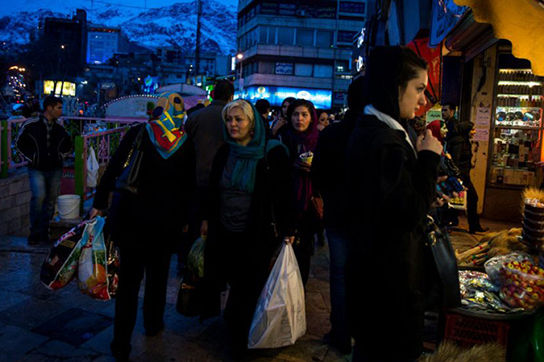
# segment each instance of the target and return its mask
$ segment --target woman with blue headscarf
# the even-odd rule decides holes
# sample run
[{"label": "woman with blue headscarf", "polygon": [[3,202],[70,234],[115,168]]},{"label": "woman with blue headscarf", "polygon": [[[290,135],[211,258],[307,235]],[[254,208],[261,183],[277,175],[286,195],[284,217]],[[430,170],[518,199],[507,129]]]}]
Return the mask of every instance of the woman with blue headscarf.
[{"label": "woman with blue headscarf", "polygon": [[[111,345],[112,353],[117,360],[128,360],[131,347],[130,342],[136,319],[140,284],[145,273],[145,289],[143,311],[145,332],[147,336],[153,336],[159,333],[164,327],[163,315],[165,306],[168,275],[171,256],[182,236],[184,229],[188,222],[188,207],[195,188],[195,157],[193,144],[184,132],[183,123],[185,115],[182,97],[176,93],[164,93],[160,95],[149,122],[132,127],[123,138],[116,152],[112,157],[96,191],[91,217],[99,214],[108,207],[109,193],[114,190],[114,199],[108,222],[111,226],[112,239],[119,245],[121,260],[118,291],[116,297],[114,328],[114,337]],[[126,166],[131,149],[135,146],[137,138],[141,140],[140,150],[143,154],[137,178],[137,194],[115,190],[116,181]]]},{"label": "woman with blue headscarf", "polygon": [[271,260],[275,250],[281,245],[281,241],[292,242],[294,207],[291,194],[288,151],[278,140],[266,140],[266,132],[259,114],[248,101],[236,100],[226,105],[221,114],[225,124],[224,133],[225,143],[217,152],[211,171],[208,201],[204,208],[205,219],[201,232],[207,235],[205,258],[205,275],[204,282],[208,293],[204,298],[203,317],[219,313],[220,292],[227,282],[231,286],[224,316],[229,329],[231,353],[238,357],[246,351],[249,329],[258,298],[267,279]]}]

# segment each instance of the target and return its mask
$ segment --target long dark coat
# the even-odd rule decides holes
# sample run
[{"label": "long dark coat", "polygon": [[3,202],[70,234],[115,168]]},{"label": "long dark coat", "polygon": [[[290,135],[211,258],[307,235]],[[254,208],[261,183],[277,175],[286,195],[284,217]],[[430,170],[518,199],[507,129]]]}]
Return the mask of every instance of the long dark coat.
[{"label": "long dark coat", "polygon": [[423,224],[435,194],[437,172],[440,156],[430,151],[419,152],[417,158],[411,146],[406,142],[403,132],[392,129],[373,116],[365,115],[358,121],[350,139],[347,152],[350,226],[351,233],[348,257],[348,270],[347,291],[352,332],[360,348],[373,360],[389,360],[415,358],[421,353],[422,345],[425,262],[424,257]]}]

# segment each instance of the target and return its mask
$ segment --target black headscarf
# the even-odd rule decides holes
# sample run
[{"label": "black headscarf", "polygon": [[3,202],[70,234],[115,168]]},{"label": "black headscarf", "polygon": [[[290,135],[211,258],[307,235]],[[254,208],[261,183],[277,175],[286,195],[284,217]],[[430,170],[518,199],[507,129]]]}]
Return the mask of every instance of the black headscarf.
[{"label": "black headscarf", "polygon": [[400,79],[402,55],[402,49],[398,46],[392,47],[377,47],[372,50],[368,59],[367,72],[369,90],[368,95],[369,104],[371,104],[380,111],[387,114],[396,120],[400,120],[400,113],[398,104]]}]

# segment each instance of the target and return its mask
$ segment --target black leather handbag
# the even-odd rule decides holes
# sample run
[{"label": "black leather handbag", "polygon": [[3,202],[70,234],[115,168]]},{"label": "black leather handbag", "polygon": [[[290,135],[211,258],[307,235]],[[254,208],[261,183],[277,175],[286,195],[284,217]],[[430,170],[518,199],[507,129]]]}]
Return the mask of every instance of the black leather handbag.
[{"label": "black leather handbag", "polygon": [[141,145],[145,128],[143,125],[138,133],[125,162],[123,165],[123,171],[116,181],[115,186],[116,191],[125,191],[134,195],[138,193],[138,179],[143,156],[143,152],[141,149]]},{"label": "black leather handbag", "polygon": [[453,308],[460,305],[460,294],[458,270],[456,257],[447,233],[442,231],[436,224],[431,216],[427,215],[427,221],[425,235],[425,243],[429,257],[433,262],[428,263],[431,269],[435,269],[434,278],[431,277],[431,284],[436,284],[430,287],[437,293],[438,302],[442,307]]}]

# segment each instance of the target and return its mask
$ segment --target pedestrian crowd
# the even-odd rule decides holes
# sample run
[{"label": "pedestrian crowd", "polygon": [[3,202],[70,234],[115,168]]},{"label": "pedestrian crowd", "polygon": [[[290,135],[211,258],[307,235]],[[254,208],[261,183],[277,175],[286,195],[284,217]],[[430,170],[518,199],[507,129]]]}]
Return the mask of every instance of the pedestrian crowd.
[{"label": "pedestrian crowd", "polygon": [[[229,287],[229,295],[223,315],[227,323],[229,348],[235,359],[242,358],[247,349],[248,335],[254,311],[278,248],[285,243],[293,246],[303,285],[307,284],[315,243],[328,242],[330,257],[331,329],[324,340],[344,354],[353,353],[353,361],[415,361],[422,352],[424,311],[436,307],[427,305],[428,280],[436,270],[429,269],[424,244],[426,216],[433,211],[445,226],[456,225],[456,217],[446,205],[452,194],[436,187],[446,177],[440,171],[444,157],[453,160],[468,191],[470,232],[482,231],[476,212],[477,195],[470,181],[470,123],[456,120],[454,105],[443,106],[444,123],[417,126],[416,112],[426,105],[425,91],[428,80],[426,62],[405,47],[378,47],[370,54],[365,75],[354,80],[348,91],[348,110],[340,117],[315,108],[311,101],[287,97],[276,111],[267,100],[250,101],[234,98],[234,86],[224,79],[215,85],[210,105],[186,111],[182,97],[176,93],[162,93],[147,123],[133,126],[125,135],[100,180],[89,217],[107,214],[110,232],[120,251],[121,262],[111,351],[118,360],[128,360],[131,349],[131,337],[136,321],[140,284],[145,275],[143,318],[146,335],[155,336],[163,330],[167,283],[171,254],[178,253],[181,273],[193,240],[205,235],[204,270],[199,316],[203,319],[221,314],[221,293]],[[55,122],[62,112],[62,100],[47,97],[43,116],[24,126],[18,140],[19,150],[31,161],[30,172],[33,195],[31,213],[32,227],[29,242],[46,238],[53,203],[58,191],[59,165],[71,146],[65,130]],[[139,151],[137,192],[114,192],[132,154]]]}]

